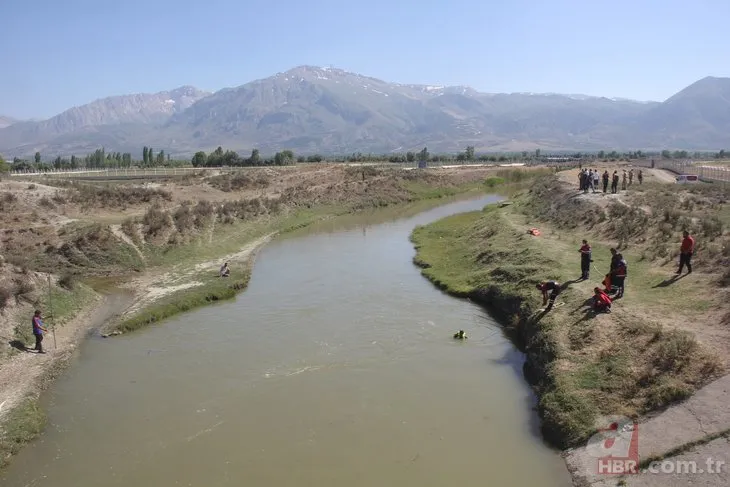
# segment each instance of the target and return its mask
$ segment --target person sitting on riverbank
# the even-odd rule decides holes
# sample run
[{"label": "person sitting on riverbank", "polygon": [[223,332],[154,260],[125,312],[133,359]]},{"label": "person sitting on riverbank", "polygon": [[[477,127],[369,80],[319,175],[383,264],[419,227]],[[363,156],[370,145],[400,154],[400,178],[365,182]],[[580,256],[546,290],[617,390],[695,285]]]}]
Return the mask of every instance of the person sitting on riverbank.
[{"label": "person sitting on riverbank", "polygon": [[601,312],[610,313],[611,307],[612,302],[610,297],[602,290],[598,287],[594,288],[593,306],[593,310],[597,313]]},{"label": "person sitting on riverbank", "polygon": [[[543,306],[548,305],[545,309],[545,312],[549,310],[553,307],[555,300],[562,290],[559,282],[551,280],[536,285],[536,288],[542,292],[543,300]],[[551,291],[549,295],[548,296],[548,291]]]},{"label": "person sitting on riverbank", "polygon": [[453,338],[455,339],[459,339],[464,340],[468,338],[465,333],[464,330],[460,330],[460,331],[454,334]]},{"label": "person sitting on riverbank", "polygon": [[226,262],[220,269],[220,277],[229,277],[230,273],[230,270],[228,262]]}]

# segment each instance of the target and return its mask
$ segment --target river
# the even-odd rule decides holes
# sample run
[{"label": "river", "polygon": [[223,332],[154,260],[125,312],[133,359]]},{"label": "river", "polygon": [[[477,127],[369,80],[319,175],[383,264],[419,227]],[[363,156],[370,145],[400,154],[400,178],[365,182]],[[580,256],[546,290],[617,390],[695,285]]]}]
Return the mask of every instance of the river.
[{"label": "river", "polygon": [[[18,455],[0,478],[3,487],[38,486],[68,487],[255,486],[301,486],[326,487],[391,485],[436,486],[568,486],[570,479],[561,457],[540,440],[534,399],[521,374],[523,357],[503,334],[500,326],[477,305],[447,296],[432,286],[412,263],[414,249],[408,238],[413,228],[454,213],[479,209],[496,196],[452,203],[408,217],[382,223],[365,218],[319,225],[273,241],[259,254],[248,289],[233,301],[203,308],[115,339],[91,338],[81,348],[78,359],[41,399],[50,416],[47,431]],[[462,328],[470,335],[466,342],[454,340],[451,335]]]}]

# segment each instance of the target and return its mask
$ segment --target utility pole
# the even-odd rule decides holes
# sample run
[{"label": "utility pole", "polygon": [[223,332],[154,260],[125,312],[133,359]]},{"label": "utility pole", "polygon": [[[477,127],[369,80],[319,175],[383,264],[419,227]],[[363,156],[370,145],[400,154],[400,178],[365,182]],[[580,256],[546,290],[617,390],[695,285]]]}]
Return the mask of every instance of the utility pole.
[{"label": "utility pole", "polygon": [[[49,306],[50,316],[51,320],[54,320],[53,313],[52,299],[51,284],[51,276],[52,275],[48,274],[48,282],[49,302]],[[54,344],[54,351],[57,347],[55,331],[55,321],[51,324]]]}]

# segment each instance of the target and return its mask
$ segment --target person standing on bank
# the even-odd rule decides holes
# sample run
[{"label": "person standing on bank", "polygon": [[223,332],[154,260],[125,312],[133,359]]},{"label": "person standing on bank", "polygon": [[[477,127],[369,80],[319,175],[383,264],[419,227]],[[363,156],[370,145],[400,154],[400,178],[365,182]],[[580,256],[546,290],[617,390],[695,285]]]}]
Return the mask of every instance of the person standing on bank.
[{"label": "person standing on bank", "polygon": [[694,238],[690,235],[688,231],[684,231],[682,243],[680,249],[680,253],[679,268],[676,273],[677,275],[681,274],[685,265],[687,266],[687,272],[688,274],[692,272],[691,259],[694,252],[695,242]]},{"label": "person standing on bank", "polygon": [[43,338],[43,333],[48,331],[45,327],[42,318],[40,310],[36,310],[32,319],[33,333],[35,337],[35,346],[34,350],[41,354],[47,353],[43,350],[42,344]]},{"label": "person standing on bank", "polygon": [[610,177],[609,174],[608,170],[605,170],[602,177],[603,185],[603,193],[606,193],[607,191],[608,186]]},{"label": "person standing on bank", "polygon": [[611,278],[612,286],[617,287],[617,293],[613,299],[623,298],[625,286],[625,281],[627,274],[627,262],[619,252],[615,256],[616,262],[614,271]]},{"label": "person standing on bank", "polygon": [[582,245],[579,250],[581,254],[581,280],[588,280],[589,278],[591,259],[591,255],[592,253],[591,248],[587,241],[588,240],[583,240]]}]

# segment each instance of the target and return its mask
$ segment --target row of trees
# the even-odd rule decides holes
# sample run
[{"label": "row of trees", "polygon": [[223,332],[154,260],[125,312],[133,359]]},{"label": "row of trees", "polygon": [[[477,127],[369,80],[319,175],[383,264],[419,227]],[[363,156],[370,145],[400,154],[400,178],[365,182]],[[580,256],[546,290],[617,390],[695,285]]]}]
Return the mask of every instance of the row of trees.
[{"label": "row of trees", "polygon": [[241,158],[235,151],[227,150],[225,151],[219,146],[216,150],[207,155],[204,151],[197,152],[193,157],[191,161],[193,167],[243,166],[261,166],[272,165],[281,166],[293,164],[295,161],[294,153],[290,150],[286,150],[278,152],[271,158],[262,158],[258,149],[253,149],[249,158]]},{"label": "row of trees", "polygon": [[253,149],[249,157],[242,157],[234,151],[218,148],[209,154],[202,151],[196,153],[191,160],[173,159],[170,154],[162,150],[156,153],[151,147],[142,147],[142,160],[136,160],[131,153],[107,152],[102,148],[82,157],[73,156],[67,157],[58,156],[49,161],[43,161],[40,152],[36,152],[32,161],[16,158],[6,168],[14,170],[40,170],[90,168],[123,168],[135,166],[146,167],[166,166],[170,167],[191,165],[195,167],[288,165],[297,162],[372,162],[413,163],[418,161],[439,162],[466,162],[470,161],[491,162],[501,162],[514,161],[522,162],[541,161],[548,157],[566,157],[585,160],[612,160],[653,158],[676,159],[725,159],[730,157],[728,151],[722,150],[718,152],[660,151],[628,151],[568,152],[560,151],[545,155],[541,150],[484,154],[477,154],[474,146],[469,145],[463,152],[432,154],[425,148],[418,152],[393,153],[385,154],[356,152],[345,156],[301,155],[297,157],[289,150],[280,151],[270,157],[262,157],[258,149]]}]

